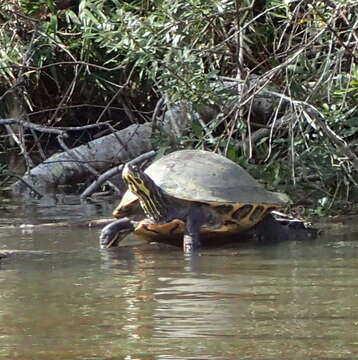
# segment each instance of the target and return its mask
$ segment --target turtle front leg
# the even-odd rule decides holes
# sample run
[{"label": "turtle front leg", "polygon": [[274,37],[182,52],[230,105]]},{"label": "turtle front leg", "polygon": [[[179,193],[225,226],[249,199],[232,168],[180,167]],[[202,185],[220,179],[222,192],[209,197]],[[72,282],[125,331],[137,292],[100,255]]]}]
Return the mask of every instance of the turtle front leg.
[{"label": "turtle front leg", "polygon": [[200,238],[200,229],[205,221],[205,217],[201,208],[196,206],[190,208],[188,213],[186,217],[186,223],[183,241],[183,247],[184,253],[191,253],[201,247]]},{"label": "turtle front leg", "polygon": [[99,240],[101,248],[109,248],[117,245],[119,241],[120,241],[126,236],[130,233],[134,231],[135,225],[130,219],[126,218],[122,218],[111,223],[107,225],[102,229]]}]

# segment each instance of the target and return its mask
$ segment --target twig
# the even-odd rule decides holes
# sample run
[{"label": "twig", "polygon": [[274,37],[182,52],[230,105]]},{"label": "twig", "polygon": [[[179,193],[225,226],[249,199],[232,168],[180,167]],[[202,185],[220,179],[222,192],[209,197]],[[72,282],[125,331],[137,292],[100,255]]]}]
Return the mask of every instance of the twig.
[{"label": "twig", "polygon": [[35,130],[43,133],[47,133],[65,136],[66,137],[67,135],[65,131],[57,128],[43,126],[19,119],[10,118],[8,119],[0,119],[0,125],[17,124],[21,125],[21,126]]},{"label": "twig", "polygon": [[124,111],[131,123],[137,123],[136,119],[132,111],[128,105],[126,99],[119,93],[117,97],[121,104],[123,105]]},{"label": "twig", "polygon": [[[94,182],[85,189],[80,196],[81,198],[85,198],[91,196],[96,190],[96,189],[113,176],[121,173],[123,168],[123,164],[120,165],[115,167],[108,170],[97,178]],[[153,150],[146,153],[142,154],[129,162],[130,164],[135,165],[141,163],[148,160],[152,158],[156,155],[156,151]]]},{"label": "twig", "polygon": [[287,96],[274,91],[264,90],[266,92],[287,101],[293,105],[300,106],[303,108],[302,113],[305,119],[315,130],[319,129],[323,134],[329,138],[329,139],[340,151],[343,154],[351,161],[353,166],[356,171],[358,171],[358,158],[343,139],[336,134],[323,120],[324,116],[312,105],[303,101],[295,100]]},{"label": "twig", "polygon": [[86,65],[86,66],[95,68],[101,70],[110,72],[113,71],[119,70],[122,68],[122,64],[112,68],[108,68],[98,65],[90,63],[83,61],[63,61],[61,62],[57,62],[50,64],[44,65],[39,67],[22,65],[12,65],[1,67],[0,68],[1,69],[14,68],[27,69],[36,71],[40,71],[49,68],[53,66],[66,65]]},{"label": "twig", "polygon": [[[350,148],[344,140],[340,137],[323,121],[324,117],[314,106],[304,101],[295,100],[288,96],[278,92],[269,90],[264,88],[261,84],[260,87],[247,99],[243,102],[245,103],[253,96],[259,93],[266,94],[277,97],[281,100],[285,101],[296,107],[299,106],[302,110],[302,114],[307,122],[311,126],[316,130],[320,130],[322,132],[321,135],[327,136],[332,143],[338,148],[340,152],[346,156],[351,162],[355,170],[358,171],[358,158],[354,152]],[[235,82],[242,83],[242,80],[231,78],[225,78],[225,80]]]},{"label": "twig", "polygon": [[132,165],[137,165],[144,162],[145,161],[147,161],[155,156],[157,152],[153,150],[150,151],[140,155],[134,159],[129,162]]},{"label": "twig", "polygon": [[60,135],[64,137],[69,136],[65,133],[68,131],[79,131],[97,127],[105,126],[109,126],[109,122],[104,122],[96,124],[91,124],[82,126],[72,127],[49,127],[18,119],[9,118],[7,119],[0,119],[0,125],[18,124],[22,126],[39,132]]},{"label": "twig", "polygon": [[75,68],[74,72],[75,72],[73,79],[72,79],[70,84],[63,95],[62,96],[60,102],[57,107],[53,114],[51,116],[49,120],[48,118],[48,124],[50,124],[54,122],[56,118],[58,113],[61,109],[62,108],[64,103],[68,101],[71,97],[76,83],[77,78],[79,74],[78,67],[78,65],[76,65]]},{"label": "twig", "polygon": [[101,119],[108,110],[110,107],[110,106],[112,103],[122,91],[123,90],[123,86],[122,85],[112,97],[103,109],[101,113],[98,118],[97,117],[96,123],[99,123]]},{"label": "twig", "polygon": [[345,155],[352,163],[353,168],[358,172],[358,158],[355,153],[351,150],[345,141],[340,137],[326,124],[322,120],[324,116],[317,111],[312,105],[310,105],[308,111],[303,111],[303,115],[308,119],[312,120],[309,114],[310,110],[316,115],[314,121],[320,129],[338,149],[341,153]]},{"label": "twig", "polygon": [[[64,110],[82,108],[86,107],[91,108],[95,108],[102,109],[106,108],[106,110],[124,110],[123,108],[116,106],[99,105],[83,103],[84,104],[70,105],[66,105],[61,106],[60,110]],[[54,111],[59,108],[57,107],[53,108],[50,108],[32,112],[27,114],[29,117],[41,114],[48,112]],[[142,114],[149,114],[150,112],[151,111],[147,111],[133,110],[134,112]],[[0,97],[1,101],[2,97]]]},{"label": "twig", "polygon": [[94,128],[103,126],[110,127],[110,123],[109,121],[105,121],[105,122],[98,123],[85,125],[81,126],[65,127],[57,127],[57,129],[67,131],[81,131]]},{"label": "twig", "polygon": [[102,174],[94,181],[81,193],[80,198],[85,198],[91,196],[97,189],[99,187],[105,182],[113,176],[121,173],[123,168],[123,164],[110,169],[109,170]]},{"label": "twig", "polygon": [[[32,135],[35,141],[35,145],[37,148],[40,155],[43,161],[44,159],[45,161],[46,157],[45,152],[43,150],[41,145],[40,140],[36,132],[32,129],[30,129]],[[30,151],[31,153],[31,148]]]},{"label": "twig", "polygon": [[22,178],[22,177],[15,173],[11,171],[7,170],[5,170],[3,174],[8,175],[14,177],[20,181],[24,184],[32,191],[36,194],[38,198],[42,198],[44,196],[41,193],[30,184]]},{"label": "twig", "polygon": [[160,110],[165,101],[164,97],[161,97],[157,102],[153,113],[152,116],[152,128],[153,134],[156,131],[157,127],[157,117]]}]

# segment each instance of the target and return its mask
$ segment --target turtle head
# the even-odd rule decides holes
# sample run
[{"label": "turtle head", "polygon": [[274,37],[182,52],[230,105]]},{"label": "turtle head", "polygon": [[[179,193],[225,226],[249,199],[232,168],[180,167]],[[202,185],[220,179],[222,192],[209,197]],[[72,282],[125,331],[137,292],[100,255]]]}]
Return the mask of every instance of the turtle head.
[{"label": "turtle head", "polygon": [[122,240],[125,236],[134,231],[136,223],[131,221],[127,218],[123,218],[109,224],[103,228],[100,234],[100,248],[108,248],[112,247],[117,246],[118,242]]},{"label": "turtle head", "polygon": [[127,163],[124,167],[122,173],[122,177],[131,192],[138,196],[138,197],[145,196],[149,197],[155,185],[151,178],[147,175],[137,166]]},{"label": "turtle head", "polygon": [[143,210],[147,216],[156,221],[159,221],[166,217],[167,211],[166,198],[162,191],[147,174],[138,167],[128,163],[124,167],[122,173],[122,177],[129,189],[133,194],[137,195]]}]

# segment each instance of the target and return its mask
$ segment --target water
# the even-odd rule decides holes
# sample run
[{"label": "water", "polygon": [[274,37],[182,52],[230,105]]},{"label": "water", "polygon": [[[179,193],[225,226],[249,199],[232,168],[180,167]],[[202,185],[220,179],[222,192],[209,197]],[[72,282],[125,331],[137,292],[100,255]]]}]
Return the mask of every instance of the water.
[{"label": "water", "polygon": [[[314,242],[292,242],[266,246],[232,245],[221,248],[204,249],[195,257],[186,257],[176,248],[143,244],[131,238],[120,248],[108,250],[98,249],[98,229],[56,229],[22,230],[18,228],[0,230],[0,249],[28,249],[31,253],[20,253],[2,261],[0,267],[0,359],[57,359],[123,359],[127,360],[220,359],[286,360],[291,359],[358,359],[358,235],[354,233],[347,237],[323,237]],[[54,206],[23,205],[15,204],[9,207],[12,218],[3,209],[1,223],[16,221],[30,222],[35,216],[38,222],[69,218],[88,218],[110,213],[105,205],[81,205],[74,203]]]}]

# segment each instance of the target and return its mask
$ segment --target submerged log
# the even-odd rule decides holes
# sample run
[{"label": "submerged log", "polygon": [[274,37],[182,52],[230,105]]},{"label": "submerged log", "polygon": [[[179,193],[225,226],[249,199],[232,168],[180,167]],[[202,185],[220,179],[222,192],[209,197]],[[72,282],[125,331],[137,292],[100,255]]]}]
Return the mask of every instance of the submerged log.
[{"label": "submerged log", "polygon": [[151,123],[141,125],[135,124],[109,135],[105,136],[59,154],[55,154],[23,176],[23,178],[12,185],[13,192],[18,193],[28,193],[34,191],[29,188],[29,184],[39,192],[55,189],[60,185],[74,184],[88,179],[97,177],[100,173],[116,165],[127,161],[143,153],[152,150],[151,139]]},{"label": "submerged log", "polygon": [[18,255],[24,256],[35,255],[39,256],[46,255],[51,255],[54,253],[52,252],[40,250],[31,250],[11,249],[7,249],[5,250],[0,250],[0,262],[1,260],[1,259],[15,256],[20,256]]}]

